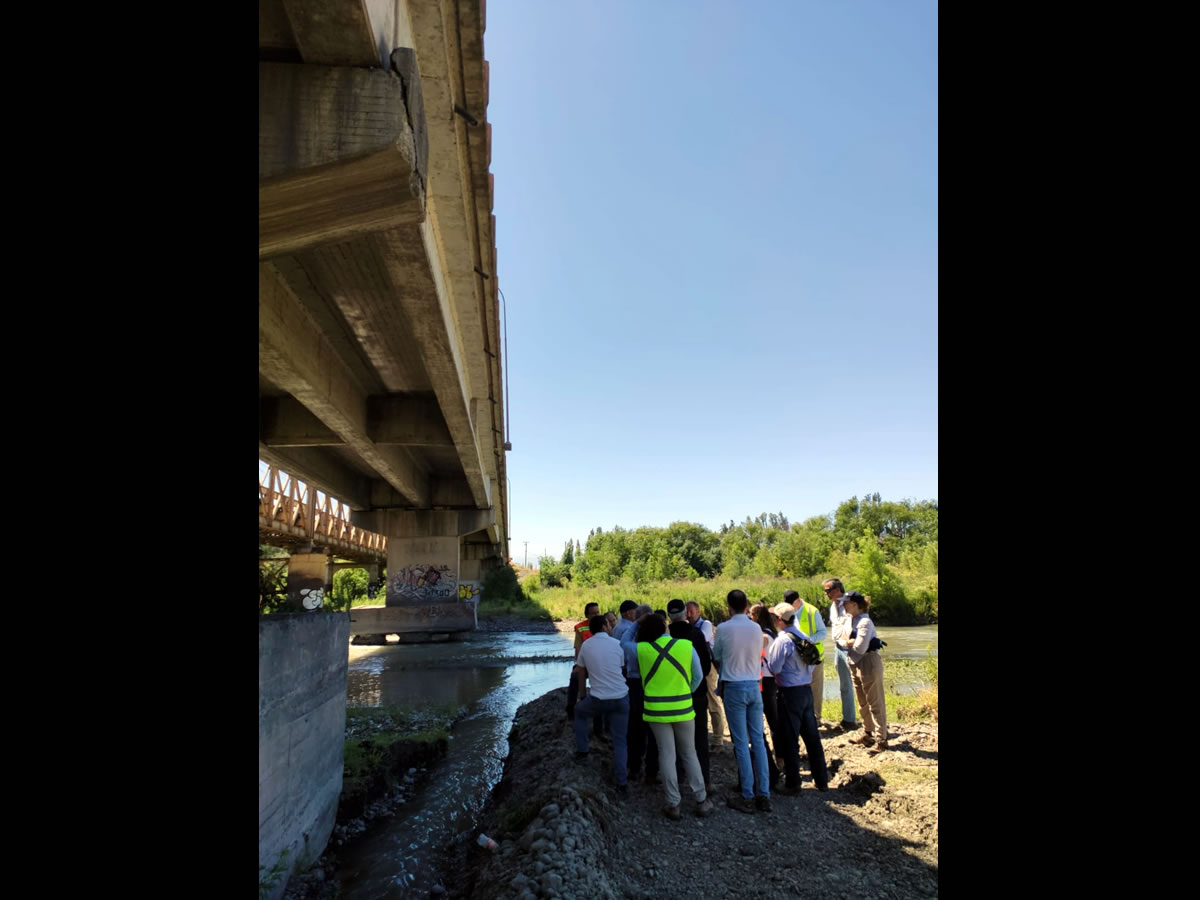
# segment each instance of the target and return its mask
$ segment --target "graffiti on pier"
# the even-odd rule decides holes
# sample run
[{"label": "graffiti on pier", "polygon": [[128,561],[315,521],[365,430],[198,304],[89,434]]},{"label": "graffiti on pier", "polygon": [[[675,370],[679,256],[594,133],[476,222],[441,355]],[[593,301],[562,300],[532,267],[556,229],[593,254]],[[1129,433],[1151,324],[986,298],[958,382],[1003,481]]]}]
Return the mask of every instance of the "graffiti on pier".
[{"label": "graffiti on pier", "polygon": [[317,588],[302,588],[298,592],[302,606],[306,610],[316,610],[321,608],[323,603],[324,590],[322,586]]},{"label": "graffiti on pier", "polygon": [[480,595],[480,585],[476,582],[460,582],[458,586],[458,597],[460,601],[467,602],[478,602]]},{"label": "graffiti on pier", "polygon": [[410,602],[452,601],[457,595],[457,576],[447,565],[411,565],[399,570],[389,577],[388,592],[389,597],[397,597]]}]

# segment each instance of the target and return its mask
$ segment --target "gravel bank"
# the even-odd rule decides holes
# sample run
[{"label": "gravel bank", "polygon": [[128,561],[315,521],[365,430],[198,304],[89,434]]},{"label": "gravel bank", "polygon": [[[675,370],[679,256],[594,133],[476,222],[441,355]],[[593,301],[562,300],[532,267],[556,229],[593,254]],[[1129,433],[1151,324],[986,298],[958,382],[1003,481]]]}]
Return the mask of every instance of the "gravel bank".
[{"label": "gravel bank", "polygon": [[[773,812],[748,815],[728,808],[723,801],[736,787],[736,763],[728,739],[712,757],[714,813],[704,820],[693,816],[695,802],[686,784],[681,784],[683,819],[676,822],[662,816],[663,787],[631,783],[625,797],[614,791],[611,750],[607,744],[592,745],[588,762],[574,763],[573,731],[564,716],[565,689],[557,689],[520,708],[511,735],[504,776],[485,808],[479,828],[449,848],[441,870],[455,873],[445,882],[449,897],[480,898],[603,897],[607,898],[724,897],[842,894],[853,884],[856,895],[891,898],[938,896],[938,727],[936,723],[890,725],[889,751],[874,758],[848,740],[856,734],[822,728],[823,744],[831,773],[831,791],[818,793],[802,764],[803,788],[798,796],[772,795]],[[499,842],[499,851],[492,853],[473,842],[481,831]]]}]

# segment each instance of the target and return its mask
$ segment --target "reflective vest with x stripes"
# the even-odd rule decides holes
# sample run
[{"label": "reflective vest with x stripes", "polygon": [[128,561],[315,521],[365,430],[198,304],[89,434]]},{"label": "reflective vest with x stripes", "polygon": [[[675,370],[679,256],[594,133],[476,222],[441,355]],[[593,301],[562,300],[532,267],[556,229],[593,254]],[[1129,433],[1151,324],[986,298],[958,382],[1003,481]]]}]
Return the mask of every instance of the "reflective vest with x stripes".
[{"label": "reflective vest with x stripes", "polygon": [[661,722],[665,723],[695,719],[691,688],[691,661],[694,645],[689,641],[664,635],[652,642],[637,642],[636,647],[644,694],[643,720],[647,722]]}]

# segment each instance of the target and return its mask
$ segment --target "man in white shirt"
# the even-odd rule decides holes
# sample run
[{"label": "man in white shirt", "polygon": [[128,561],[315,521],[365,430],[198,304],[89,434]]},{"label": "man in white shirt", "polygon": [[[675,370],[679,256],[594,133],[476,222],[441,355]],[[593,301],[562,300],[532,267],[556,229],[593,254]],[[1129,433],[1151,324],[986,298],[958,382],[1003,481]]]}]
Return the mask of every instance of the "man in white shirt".
[{"label": "man in white shirt", "polygon": [[[857,728],[855,712],[855,693],[848,663],[846,649],[835,643],[835,665],[838,676],[842,711],[841,727],[846,730],[852,730]],[[843,608],[844,589],[841,581],[835,577],[823,581],[823,589],[830,602],[830,634],[837,635],[843,620],[849,620]]]},{"label": "man in white shirt", "polygon": [[[719,750],[726,728],[722,700],[715,693],[719,679],[718,666],[712,666],[706,678],[706,693],[711,724],[711,746],[713,750]],[[714,631],[712,623],[702,617],[699,603],[692,601],[686,604],[686,618],[689,623],[700,630],[709,646],[710,654],[714,644]]]},{"label": "man in white shirt", "polygon": [[[581,645],[577,659],[579,695],[584,697],[577,703],[575,720],[576,760],[585,760],[588,755],[588,725],[594,714],[602,714],[609,720],[612,734],[617,789],[621,794],[627,792],[627,731],[629,711],[629,692],[623,670],[625,653],[620,643],[611,636],[613,628],[604,615],[595,615],[588,622],[592,637]],[[584,687],[590,679],[590,692]]]},{"label": "man in white shirt", "polygon": [[741,794],[727,800],[728,805],[738,811],[753,813],[755,809],[770,813],[769,772],[763,728],[764,710],[760,686],[763,634],[761,627],[746,616],[748,601],[744,592],[734,589],[726,595],[731,617],[716,629],[712,658],[720,664],[720,686],[731,738],[738,764]]}]

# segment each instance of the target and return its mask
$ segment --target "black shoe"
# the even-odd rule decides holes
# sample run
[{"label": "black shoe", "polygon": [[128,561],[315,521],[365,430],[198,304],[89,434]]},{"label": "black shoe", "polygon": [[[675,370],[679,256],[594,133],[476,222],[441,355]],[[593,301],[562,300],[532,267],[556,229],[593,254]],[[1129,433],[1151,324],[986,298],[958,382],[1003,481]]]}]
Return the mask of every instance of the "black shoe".
[{"label": "black shoe", "polygon": [[840,722],[840,726],[843,730],[848,731],[854,730],[859,727],[858,723],[843,720]]},{"label": "black shoe", "polygon": [[736,795],[728,798],[726,802],[728,807],[744,813],[753,814],[755,807],[755,803],[751,799],[745,798],[740,795]]},{"label": "black shoe", "polygon": [[801,785],[798,783],[794,785],[789,785],[785,783],[783,787],[779,788],[778,792],[785,795],[793,796],[798,795],[801,791]]},{"label": "black shoe", "polygon": [[816,789],[821,792],[825,792],[829,790],[828,782],[824,784],[818,783],[816,785]]},{"label": "black shoe", "polygon": [[772,810],[771,802],[769,797],[758,795],[754,800],[755,810],[763,812],[771,812]]},{"label": "black shoe", "polygon": [[567,710],[566,715],[567,721],[573,722],[575,717],[574,710],[573,708]]},{"label": "black shoe", "polygon": [[628,784],[618,784],[615,789],[618,796],[622,797],[626,797],[628,794]]}]

